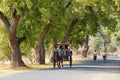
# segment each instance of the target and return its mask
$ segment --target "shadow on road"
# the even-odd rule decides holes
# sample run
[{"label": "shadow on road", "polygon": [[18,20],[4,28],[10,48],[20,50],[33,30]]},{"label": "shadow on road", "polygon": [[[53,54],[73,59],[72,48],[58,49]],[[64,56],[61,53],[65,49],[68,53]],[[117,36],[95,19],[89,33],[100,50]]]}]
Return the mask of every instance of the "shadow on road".
[{"label": "shadow on road", "polygon": [[112,60],[102,61],[100,60],[96,61],[88,60],[84,60],[86,61],[81,61],[74,64],[73,65],[71,69],[69,66],[70,65],[64,65],[64,67],[59,69],[60,68],[53,68],[39,69],[42,70],[54,70],[55,71],[62,70],[77,71],[94,71],[94,72],[98,71],[105,72],[109,72],[120,73],[120,60]]},{"label": "shadow on road", "polygon": [[105,71],[110,72],[120,73],[120,68],[115,68],[101,67],[84,67],[78,66],[80,67],[74,67],[74,66],[71,68],[67,67],[59,68],[61,69],[57,68],[52,68],[40,69],[41,70],[56,70],[54,71],[61,70],[65,70],[78,71],[98,71],[107,72]]}]

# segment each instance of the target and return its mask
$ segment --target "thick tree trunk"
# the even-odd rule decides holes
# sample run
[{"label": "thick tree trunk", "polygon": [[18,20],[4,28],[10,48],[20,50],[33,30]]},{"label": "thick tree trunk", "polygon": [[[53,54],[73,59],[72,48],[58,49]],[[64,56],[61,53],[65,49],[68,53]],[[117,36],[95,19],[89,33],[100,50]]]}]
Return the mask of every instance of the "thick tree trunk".
[{"label": "thick tree trunk", "polygon": [[36,60],[37,64],[45,64],[45,51],[44,44],[44,40],[42,40],[40,45],[36,47],[35,52],[36,50]]},{"label": "thick tree trunk", "polygon": [[36,58],[36,63],[39,64],[41,63],[40,56],[41,49],[40,45],[35,48]]},{"label": "thick tree trunk", "polygon": [[11,60],[12,68],[14,68],[18,67],[18,58],[17,60],[18,56],[19,51],[17,46],[15,45],[18,44],[13,42],[15,41],[11,42],[13,41],[10,41],[10,47],[12,51],[11,56]]},{"label": "thick tree trunk", "polygon": [[89,44],[88,46],[89,42],[89,36],[87,35],[85,39],[84,45],[83,48],[82,55],[83,57],[87,57],[87,55],[89,48]]},{"label": "thick tree trunk", "polygon": [[11,55],[11,62],[12,68],[18,68],[16,67],[26,66],[22,60],[21,55],[20,48],[19,44],[20,46],[20,43],[24,40],[22,39],[23,40],[19,39],[17,41],[16,34],[16,29],[18,25],[19,19],[20,21],[20,16],[18,15],[17,14],[15,9],[14,15],[14,19],[11,25],[9,22],[9,21],[5,15],[1,12],[0,13],[0,18],[5,25],[6,28],[8,32],[10,44],[11,52],[12,52]]},{"label": "thick tree trunk", "polygon": [[22,37],[17,39],[17,42],[18,52],[19,50],[18,55],[18,66],[26,67],[25,63],[23,62],[21,52],[20,48],[20,44],[26,39],[26,37]]},{"label": "thick tree trunk", "polygon": [[[12,53],[11,58],[12,67],[15,68],[20,66],[24,66],[25,68],[25,65],[23,61],[22,60],[21,55],[20,46],[19,46],[22,41],[21,42],[19,38],[17,41],[16,33],[16,29],[18,25],[19,19],[20,21],[20,16],[18,15],[16,15],[14,20],[13,21],[12,25],[10,27],[9,37],[10,41],[10,45]],[[18,43],[19,43],[19,44],[18,45]]]},{"label": "thick tree trunk", "polygon": [[11,60],[12,68],[23,67],[25,67],[26,66],[22,60],[21,55],[20,48],[16,40],[12,40],[14,41],[10,41],[10,46],[12,51],[11,56]]},{"label": "thick tree trunk", "polygon": [[45,64],[45,52],[44,43],[45,37],[49,30],[51,26],[51,20],[46,26],[44,32],[42,34],[41,39],[39,43],[39,45],[37,45],[35,49],[36,55],[36,60],[37,64]]},{"label": "thick tree trunk", "polygon": [[61,42],[61,43],[65,43],[66,41],[69,37],[74,28],[76,23],[77,23],[78,19],[74,19],[70,25],[70,26],[63,39]]},{"label": "thick tree trunk", "polygon": [[45,50],[44,43],[44,39],[41,44],[41,48],[40,59],[41,63],[39,64],[45,64]]}]

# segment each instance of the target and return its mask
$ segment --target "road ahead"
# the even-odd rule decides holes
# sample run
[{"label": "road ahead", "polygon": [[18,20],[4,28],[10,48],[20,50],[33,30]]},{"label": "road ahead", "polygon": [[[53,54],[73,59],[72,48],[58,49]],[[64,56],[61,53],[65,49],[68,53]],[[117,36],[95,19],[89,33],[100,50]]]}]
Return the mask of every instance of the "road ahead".
[{"label": "road ahead", "polygon": [[41,69],[28,71],[15,73],[12,73],[0,75],[0,80],[120,80],[120,57],[118,57],[112,56],[114,57],[109,57],[107,61],[104,62],[104,61],[100,59],[97,61],[96,62],[91,60],[88,60],[76,63],[75,65],[74,63],[72,69],[71,67],[70,69],[68,65],[63,66],[65,67],[60,69],[57,68],[53,69],[54,68]]}]

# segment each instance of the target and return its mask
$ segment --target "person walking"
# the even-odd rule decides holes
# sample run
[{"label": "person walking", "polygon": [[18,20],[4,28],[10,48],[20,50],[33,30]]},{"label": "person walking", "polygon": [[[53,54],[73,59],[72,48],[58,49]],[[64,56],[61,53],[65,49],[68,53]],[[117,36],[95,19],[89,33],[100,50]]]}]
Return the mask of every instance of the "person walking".
[{"label": "person walking", "polygon": [[97,54],[96,50],[94,50],[93,55],[93,60],[96,61],[97,59]]},{"label": "person walking", "polygon": [[103,52],[103,56],[102,56],[104,61],[106,61],[107,55],[104,50]]},{"label": "person walking", "polygon": [[66,55],[66,59],[69,60],[70,68],[72,67],[72,52],[68,46],[65,46],[66,51],[65,49]]}]

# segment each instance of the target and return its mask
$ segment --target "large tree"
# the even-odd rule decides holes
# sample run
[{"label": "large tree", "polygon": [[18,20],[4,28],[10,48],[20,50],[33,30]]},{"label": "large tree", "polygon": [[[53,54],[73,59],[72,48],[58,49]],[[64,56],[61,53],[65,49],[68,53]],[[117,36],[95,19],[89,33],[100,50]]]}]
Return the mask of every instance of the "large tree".
[{"label": "large tree", "polygon": [[[47,34],[52,26],[55,28],[55,26],[57,26],[61,23],[57,20],[61,20],[61,19],[63,16],[65,9],[67,9],[70,5],[72,1],[72,0],[63,1],[59,1],[55,0],[57,1],[51,1],[43,2],[43,4],[45,4],[49,5],[47,6],[49,7],[44,7],[44,5],[43,5],[44,9],[46,9],[48,11],[47,14],[49,11],[49,15],[46,16],[46,14],[45,16],[43,12],[43,14],[46,20],[47,20],[45,28],[43,30],[42,34],[41,34],[39,42],[35,49],[37,58],[37,63],[40,64],[45,64],[45,47],[44,46],[45,38],[47,35]],[[55,32],[52,33],[55,34]]]},{"label": "large tree", "polygon": [[[25,5],[21,7],[21,9],[20,14],[18,11],[15,7],[14,5],[19,3],[13,1],[12,3],[12,0],[9,4],[9,7],[6,8],[9,8],[11,12],[7,12],[12,14],[11,18],[10,15],[8,18],[1,10],[0,13],[0,18],[4,24],[7,30],[10,44],[11,52],[12,52],[11,55],[11,63],[13,68],[16,68],[20,66],[26,66],[22,60],[21,55],[20,47],[21,41],[22,43],[25,39],[25,37],[24,36],[19,38],[16,36],[16,30],[20,21],[21,18],[25,12],[27,8],[26,2],[24,0],[23,4]],[[1,1],[1,5],[5,4],[4,3],[4,1]]]},{"label": "large tree", "polygon": [[71,36],[70,40],[73,45],[77,45],[80,44],[83,46],[83,55],[85,58],[89,49],[89,44],[88,46],[89,40],[89,36],[93,36],[97,34],[96,33],[101,30],[101,27],[109,27],[107,28],[113,30],[116,26],[116,20],[115,11],[116,13],[115,7],[116,9],[115,5],[115,1],[117,4],[117,1],[111,0],[113,1],[105,0],[96,0],[98,1],[94,0],[89,1],[87,0],[75,0],[74,3],[77,4],[73,6],[74,10],[72,10],[72,13],[75,9],[75,14],[73,15],[77,15],[79,18],[78,17],[78,22],[75,29],[73,31],[71,35]]}]

